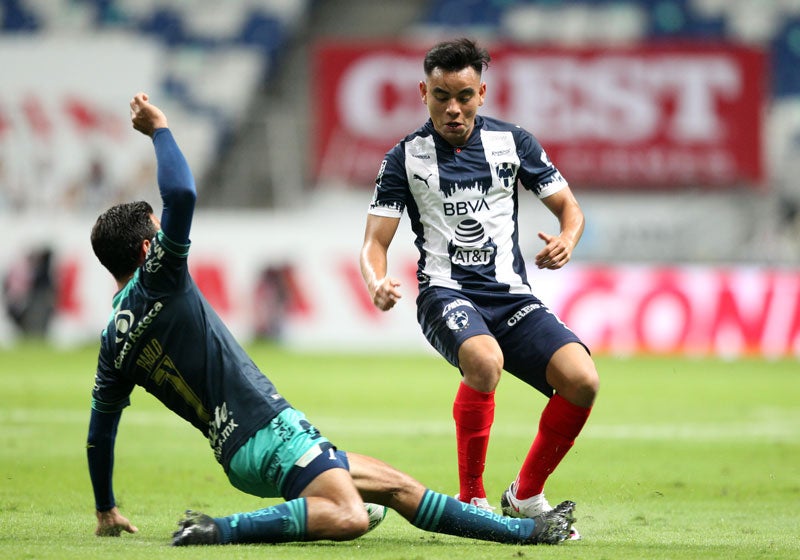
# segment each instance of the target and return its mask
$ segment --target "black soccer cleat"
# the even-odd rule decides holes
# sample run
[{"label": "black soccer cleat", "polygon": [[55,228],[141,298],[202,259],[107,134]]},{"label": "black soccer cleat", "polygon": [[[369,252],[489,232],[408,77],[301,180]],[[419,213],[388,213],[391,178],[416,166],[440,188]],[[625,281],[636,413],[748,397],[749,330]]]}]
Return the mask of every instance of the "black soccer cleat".
[{"label": "black soccer cleat", "polygon": [[567,540],[571,540],[575,541],[583,539],[574,524],[575,519],[572,515],[572,511],[574,513],[575,503],[571,501],[564,501],[556,506],[554,509],[560,511],[568,509],[572,518],[572,522]]},{"label": "black soccer cleat", "polygon": [[172,534],[172,546],[183,546],[220,544],[219,528],[211,517],[200,512],[190,510],[186,510],[184,517],[178,523],[179,530]]},{"label": "black soccer cleat", "polygon": [[534,531],[528,539],[528,543],[533,544],[558,544],[570,537],[572,523],[575,521],[574,513],[575,503],[571,501],[564,501],[557,505],[556,507],[533,518],[535,525]]}]

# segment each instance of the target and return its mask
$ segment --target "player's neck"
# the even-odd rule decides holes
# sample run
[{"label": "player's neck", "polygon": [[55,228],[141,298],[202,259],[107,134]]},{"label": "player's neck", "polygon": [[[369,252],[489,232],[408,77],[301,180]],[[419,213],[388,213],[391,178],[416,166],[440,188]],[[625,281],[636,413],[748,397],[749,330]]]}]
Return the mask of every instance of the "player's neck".
[{"label": "player's neck", "polygon": [[122,290],[129,282],[133,276],[133,273],[123,278],[115,278],[115,280],[117,287],[117,291]]}]

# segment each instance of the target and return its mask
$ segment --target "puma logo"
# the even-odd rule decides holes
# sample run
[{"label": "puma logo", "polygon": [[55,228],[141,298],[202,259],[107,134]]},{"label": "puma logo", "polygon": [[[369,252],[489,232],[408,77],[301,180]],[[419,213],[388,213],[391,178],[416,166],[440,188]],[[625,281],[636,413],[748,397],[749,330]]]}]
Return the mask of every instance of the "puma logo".
[{"label": "puma logo", "polygon": [[426,186],[426,187],[430,188],[430,186],[428,183],[429,178],[433,175],[432,174],[431,172],[427,177],[424,178],[419,175],[415,173],[412,178],[422,181]]}]

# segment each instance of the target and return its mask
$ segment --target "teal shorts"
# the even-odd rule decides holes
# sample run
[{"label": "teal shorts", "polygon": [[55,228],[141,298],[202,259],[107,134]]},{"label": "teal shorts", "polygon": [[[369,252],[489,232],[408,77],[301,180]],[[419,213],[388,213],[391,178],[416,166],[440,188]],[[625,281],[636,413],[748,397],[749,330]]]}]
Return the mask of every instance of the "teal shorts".
[{"label": "teal shorts", "polygon": [[288,500],[296,498],[309,483],[321,473],[332,468],[347,468],[333,445],[307,420],[302,412],[290,408],[284,410],[267,425],[247,441],[232,457],[228,471],[228,477],[232,485],[246,493],[260,497],[283,497]]}]

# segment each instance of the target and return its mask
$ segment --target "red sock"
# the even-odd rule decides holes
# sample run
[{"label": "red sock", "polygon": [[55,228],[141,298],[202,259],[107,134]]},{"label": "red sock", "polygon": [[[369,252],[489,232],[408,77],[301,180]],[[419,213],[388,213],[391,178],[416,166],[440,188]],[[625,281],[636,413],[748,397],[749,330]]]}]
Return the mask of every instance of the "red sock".
[{"label": "red sock", "polygon": [[555,393],[542,412],[538,432],[519,473],[516,495],[517,499],[524,499],[542,493],[548,476],[554,471],[574,443],[587,420],[592,408],[585,408],[574,405],[559,395]]},{"label": "red sock", "polygon": [[461,500],[467,501],[474,497],[486,498],[482,477],[484,470],[490,432],[494,417],[495,404],[494,397],[494,392],[485,393],[473,389],[462,382],[457,392],[453,407],[453,416],[455,420],[458,458],[458,466],[460,486],[459,494]]}]

